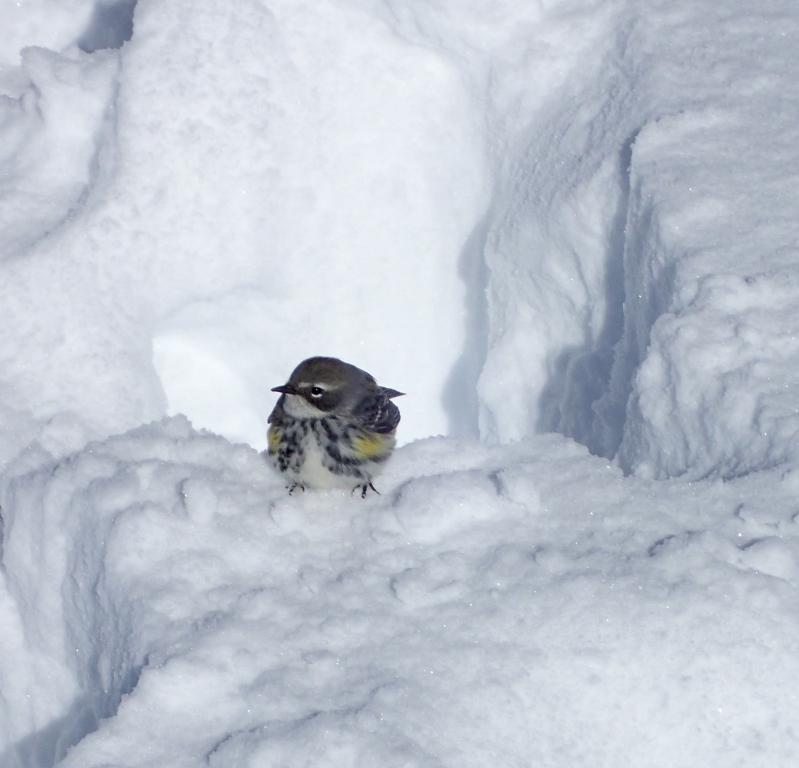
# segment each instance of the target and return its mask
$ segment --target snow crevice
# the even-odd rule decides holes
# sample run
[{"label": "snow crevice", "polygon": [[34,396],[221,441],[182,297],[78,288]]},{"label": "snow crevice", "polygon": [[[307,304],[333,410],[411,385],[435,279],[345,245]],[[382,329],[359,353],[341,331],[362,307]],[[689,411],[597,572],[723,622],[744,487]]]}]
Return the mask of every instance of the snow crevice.
[{"label": "snow crevice", "polygon": [[91,53],[97,50],[111,48],[119,48],[132,38],[134,13],[137,0],[98,0],[95,4],[89,24],[78,40],[78,47],[87,53]]},{"label": "snow crevice", "polygon": [[630,225],[630,181],[633,145],[637,131],[624,143],[616,161],[615,179],[608,188],[607,196],[618,200],[615,211],[610,212],[604,235],[605,240],[598,288],[603,293],[600,300],[604,306],[602,320],[593,328],[589,317],[584,318],[582,331],[584,340],[582,345],[570,347],[555,355],[551,367],[552,373],[542,391],[539,403],[540,416],[537,426],[539,432],[557,431],[586,445],[593,454],[613,458],[621,441],[626,417],[626,402],[632,383],[635,366],[626,372],[626,378],[617,373],[618,349],[624,335],[626,292],[638,289],[625,276],[626,253],[630,248],[628,237]]}]

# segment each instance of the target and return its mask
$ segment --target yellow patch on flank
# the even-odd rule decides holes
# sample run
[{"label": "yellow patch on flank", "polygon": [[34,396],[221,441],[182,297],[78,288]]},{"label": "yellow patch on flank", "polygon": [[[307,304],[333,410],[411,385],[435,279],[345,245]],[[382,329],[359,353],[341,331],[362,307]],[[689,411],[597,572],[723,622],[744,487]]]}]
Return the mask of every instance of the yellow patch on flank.
[{"label": "yellow patch on flank", "polygon": [[279,444],[280,443],[278,430],[274,427],[269,427],[267,432],[268,448],[268,454],[275,454],[278,452]]},{"label": "yellow patch on flank", "polygon": [[391,446],[393,435],[383,435],[378,433],[362,432],[352,438],[352,444],[354,455],[359,459],[371,459],[383,453]]}]

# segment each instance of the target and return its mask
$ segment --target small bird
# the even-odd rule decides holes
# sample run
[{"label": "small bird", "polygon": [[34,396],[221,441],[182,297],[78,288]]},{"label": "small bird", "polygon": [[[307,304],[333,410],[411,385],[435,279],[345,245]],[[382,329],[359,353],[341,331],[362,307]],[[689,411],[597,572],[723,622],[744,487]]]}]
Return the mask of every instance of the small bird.
[{"label": "small bird", "polygon": [[399,391],[379,386],[371,375],[353,365],[328,357],[312,357],[299,364],[292,373],[287,383],[271,390],[282,394],[268,419],[268,454],[278,471],[286,475],[290,482],[289,491],[308,488],[351,487],[365,497],[368,489],[377,492],[372,483],[373,477],[380,471],[395,447],[395,432],[400,419],[400,411],[391,399],[403,395]]}]

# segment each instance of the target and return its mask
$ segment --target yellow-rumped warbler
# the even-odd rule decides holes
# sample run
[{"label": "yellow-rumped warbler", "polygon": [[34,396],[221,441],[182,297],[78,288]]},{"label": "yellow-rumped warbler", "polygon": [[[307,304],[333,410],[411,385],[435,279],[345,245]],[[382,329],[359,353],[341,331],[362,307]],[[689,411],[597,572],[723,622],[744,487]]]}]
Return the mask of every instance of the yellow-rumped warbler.
[{"label": "yellow-rumped warbler", "polygon": [[268,419],[268,454],[277,469],[290,479],[290,492],[297,488],[349,487],[360,490],[363,498],[369,488],[377,492],[371,481],[394,450],[396,428],[400,420],[400,411],[391,399],[404,393],[379,386],[371,375],[356,367],[335,358],[313,357],[301,362],[290,376],[288,383],[271,389],[282,394]]}]

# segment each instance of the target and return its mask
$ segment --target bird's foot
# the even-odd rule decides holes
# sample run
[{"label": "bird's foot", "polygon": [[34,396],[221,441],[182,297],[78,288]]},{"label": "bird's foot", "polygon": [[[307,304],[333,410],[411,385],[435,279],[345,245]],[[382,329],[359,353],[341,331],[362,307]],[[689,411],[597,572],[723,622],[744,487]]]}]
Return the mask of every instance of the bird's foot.
[{"label": "bird's foot", "polygon": [[305,492],[305,486],[300,483],[294,483],[286,487],[289,495],[293,495],[294,491],[298,489]]},{"label": "bird's foot", "polygon": [[370,482],[355,486],[352,491],[353,495],[357,490],[361,490],[361,498],[365,498],[368,490],[370,489],[379,496],[380,494],[370,480]]}]

